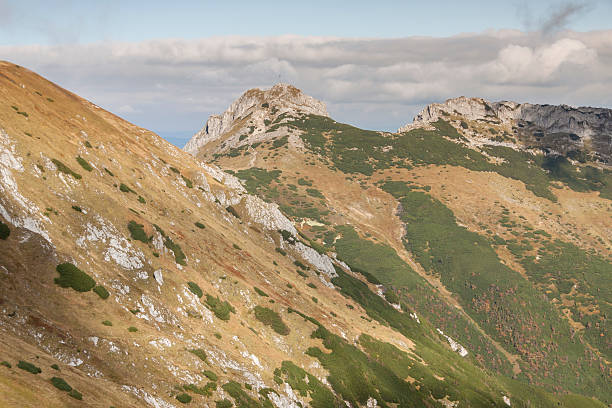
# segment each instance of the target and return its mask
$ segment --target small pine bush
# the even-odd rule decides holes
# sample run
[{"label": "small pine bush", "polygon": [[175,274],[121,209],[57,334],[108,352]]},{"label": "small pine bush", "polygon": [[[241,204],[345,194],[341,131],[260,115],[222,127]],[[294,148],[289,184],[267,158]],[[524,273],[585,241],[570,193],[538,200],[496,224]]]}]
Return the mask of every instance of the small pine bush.
[{"label": "small pine bush", "polygon": [[60,161],[56,159],[52,159],[52,161],[60,172],[70,175],[74,178],[78,180],[82,178],[83,177],[79,174],[75,172],[63,163]]},{"label": "small pine bush", "polygon": [[114,177],[114,173],[112,173],[109,169],[105,167],[104,169],[106,172],[107,173],[112,177]]},{"label": "small pine bush", "polygon": [[259,321],[268,326],[272,328],[277,333],[285,336],[289,334],[290,330],[283,321],[279,314],[273,310],[265,307],[260,306],[256,306],[254,309],[255,316]]},{"label": "small pine bush", "polygon": [[203,296],[203,293],[201,289],[195,282],[190,281],[188,282],[187,283],[188,287],[191,292],[200,298]]},{"label": "small pine bush", "polygon": [[108,320],[104,320],[102,323],[103,325],[108,326],[113,326],[112,322]]},{"label": "small pine bush", "polygon": [[205,351],[201,349],[190,349],[189,352],[195,355],[201,360],[205,362],[206,362],[207,358]]},{"label": "small pine bush", "polygon": [[206,376],[209,380],[213,381],[217,381],[218,377],[215,373],[209,370],[206,370],[201,373]]},{"label": "small pine bush", "polygon": [[201,229],[205,229],[205,225],[200,222],[195,222],[195,226]]},{"label": "small pine bush", "polygon": [[130,233],[132,239],[143,242],[144,243],[149,243],[150,239],[146,234],[144,230],[144,225],[140,224],[135,221],[131,220],[128,224],[128,229]]},{"label": "small pine bush", "polygon": [[81,212],[83,212],[82,208],[76,205],[73,205],[71,208],[76,211],[79,212],[83,213]]},{"label": "small pine bush", "polygon": [[146,204],[146,200],[141,196],[139,194],[138,199],[138,201],[143,204]]},{"label": "small pine bush", "polygon": [[58,365],[56,364],[51,364],[53,365],[49,366],[55,370],[60,371],[60,369]]},{"label": "small pine bush", "polygon": [[193,182],[188,178],[184,176],[181,176],[183,180],[188,188],[193,188]]},{"label": "small pine bush", "polygon": [[239,219],[240,219],[240,215],[237,212],[234,207],[230,205],[231,206],[226,207],[226,210],[235,217]]},{"label": "small pine bush", "polygon": [[128,327],[128,331],[131,332],[136,332],[139,330],[135,327],[133,326],[129,326],[131,327]]},{"label": "small pine bush", "polygon": [[10,369],[11,367],[12,369],[12,365],[8,362],[6,361],[2,361],[1,363],[0,361],[0,365],[6,367]]},{"label": "small pine bush", "polygon": [[0,221],[0,239],[5,240],[9,237],[10,233],[10,229],[8,225]]},{"label": "small pine bush", "polygon": [[55,277],[54,282],[62,288],[67,288],[69,287],[79,292],[87,292],[94,288],[95,284],[94,279],[71,263],[62,263],[55,268],[60,275],[59,279]]},{"label": "small pine bush", "polygon": [[99,297],[103,299],[107,299],[109,297],[109,293],[105,287],[100,285],[93,287],[93,290]]},{"label": "small pine bush", "polygon": [[221,301],[218,297],[214,297],[207,294],[205,303],[210,310],[214,313],[216,317],[227,322],[230,318],[230,313],[235,313],[235,309],[229,302],[225,301]]},{"label": "small pine bush", "polygon": [[263,297],[268,297],[270,296],[263,291],[257,287],[254,287],[255,292],[259,295]]},{"label": "small pine bush", "polygon": [[130,187],[123,183],[121,183],[119,187],[120,191],[125,193],[132,192],[130,193],[135,193],[135,191],[130,188]]},{"label": "small pine bush", "polygon": [[29,372],[33,374],[38,374],[42,372],[42,370],[38,367],[31,363],[20,360],[18,363],[17,367],[21,369]]},{"label": "small pine bush", "polygon": [[222,399],[224,400],[219,400],[215,401],[216,407],[217,408],[231,408],[233,407],[233,403],[230,400],[226,399]]},{"label": "small pine bush", "polygon": [[192,398],[189,394],[183,393],[176,395],[176,399],[180,402],[184,404],[191,402]]},{"label": "small pine bush", "polygon": [[59,377],[52,377],[51,380],[50,380],[53,386],[62,391],[71,392],[72,388],[65,380]]},{"label": "small pine bush", "polygon": [[80,164],[83,169],[89,172],[90,172],[94,169],[93,168],[86,160],[79,156],[77,156],[76,159],[76,161]]},{"label": "small pine bush", "polygon": [[69,393],[68,395],[73,398],[79,400],[83,400],[82,395],[80,392],[73,388]]}]

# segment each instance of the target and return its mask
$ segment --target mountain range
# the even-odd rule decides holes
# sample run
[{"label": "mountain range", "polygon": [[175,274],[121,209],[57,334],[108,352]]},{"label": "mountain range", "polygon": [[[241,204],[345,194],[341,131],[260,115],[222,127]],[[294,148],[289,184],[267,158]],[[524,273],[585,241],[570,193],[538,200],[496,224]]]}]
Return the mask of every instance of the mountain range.
[{"label": "mountain range", "polygon": [[19,66],[0,61],[0,405],[11,407],[233,407],[603,407],[612,403],[611,374],[612,346],[607,325],[612,311],[612,110],[497,102],[462,97],[430,105],[397,132],[366,130],[332,120],[324,103],[287,84],[245,91],[223,114],[211,116],[183,150]]}]

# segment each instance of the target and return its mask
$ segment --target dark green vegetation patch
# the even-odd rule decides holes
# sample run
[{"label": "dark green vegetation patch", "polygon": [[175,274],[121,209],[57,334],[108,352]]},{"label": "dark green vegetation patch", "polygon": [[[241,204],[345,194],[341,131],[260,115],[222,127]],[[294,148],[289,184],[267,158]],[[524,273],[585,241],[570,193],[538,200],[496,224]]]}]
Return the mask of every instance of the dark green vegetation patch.
[{"label": "dark green vegetation patch", "polygon": [[63,163],[60,161],[56,159],[52,159],[52,161],[60,172],[67,174],[78,180],[82,178],[83,177],[79,174],[75,172]]},{"label": "dark green vegetation patch", "polygon": [[235,309],[229,302],[220,300],[219,297],[214,297],[208,294],[207,293],[205,302],[206,306],[214,313],[216,317],[227,322],[230,318],[230,313],[236,313]]},{"label": "dark green vegetation patch", "polygon": [[33,374],[40,374],[42,371],[39,367],[31,363],[24,361],[20,360],[17,365],[17,367],[21,369],[29,372]]},{"label": "dark green vegetation patch", "polygon": [[78,156],[77,155],[76,160],[83,169],[89,172],[93,171],[93,167],[84,159],[80,156]]},{"label": "dark green vegetation patch", "polygon": [[187,282],[187,283],[189,290],[199,298],[201,298],[203,295],[202,289],[194,282],[191,281]]},{"label": "dark green vegetation patch", "polygon": [[72,387],[63,379],[59,377],[52,377],[50,380],[53,386],[62,391],[64,391],[68,392],[72,390]]},{"label": "dark green vegetation patch", "polygon": [[188,394],[184,393],[181,393],[176,396],[176,399],[180,402],[184,404],[186,404],[192,401],[192,397]]},{"label": "dark green vegetation patch", "polygon": [[87,292],[94,288],[95,284],[94,279],[71,263],[62,263],[55,268],[61,277],[53,279],[55,283],[63,288],[71,288],[79,292]]},{"label": "dark green vegetation patch", "polygon": [[140,224],[135,221],[131,220],[128,224],[128,229],[130,233],[131,238],[135,240],[140,241],[144,243],[149,243],[150,239],[146,234],[144,230],[144,225]]},{"label": "dark green vegetation patch", "polygon": [[8,225],[0,221],[0,239],[5,240],[10,236],[10,229]]},{"label": "dark green vegetation patch", "polygon": [[93,290],[99,297],[103,299],[107,299],[109,296],[110,295],[108,291],[105,287],[101,285],[98,285],[94,287]]},{"label": "dark green vegetation patch", "polygon": [[254,309],[255,317],[261,322],[266,325],[270,327],[277,333],[285,336],[289,334],[290,330],[283,321],[279,314],[273,310],[266,307],[256,306]]}]

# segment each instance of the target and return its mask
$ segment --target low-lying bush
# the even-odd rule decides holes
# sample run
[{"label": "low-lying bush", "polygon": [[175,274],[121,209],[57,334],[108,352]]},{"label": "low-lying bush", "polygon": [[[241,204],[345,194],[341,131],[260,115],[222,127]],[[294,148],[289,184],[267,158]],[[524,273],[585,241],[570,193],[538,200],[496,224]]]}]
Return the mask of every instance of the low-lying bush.
[{"label": "low-lying bush", "polygon": [[150,242],[150,239],[146,234],[144,230],[144,225],[140,224],[135,221],[131,220],[128,224],[128,229],[130,233],[132,239],[146,243]]},{"label": "low-lying bush", "polygon": [[79,292],[87,292],[94,288],[95,284],[94,279],[71,263],[64,263],[57,265],[56,269],[60,276],[59,278],[55,278],[54,282],[62,288],[67,288],[69,287]]},{"label": "low-lying bush", "polygon": [[18,363],[17,367],[21,369],[29,372],[33,374],[38,374],[42,372],[40,368],[33,364],[25,361],[20,360]]},{"label": "low-lying bush", "polygon": [[207,294],[205,302],[208,308],[214,313],[216,317],[227,322],[230,318],[230,313],[235,313],[235,309],[229,302],[225,301],[221,301],[218,297],[214,297]]},{"label": "low-lying bush", "polygon": [[53,386],[62,391],[64,391],[68,392],[72,390],[72,387],[63,379],[59,377],[52,377],[50,380]]},{"label": "low-lying bush", "polygon": [[0,221],[0,239],[5,240],[10,236],[10,229],[8,225]]},{"label": "low-lying bush", "polygon": [[265,307],[260,306],[256,306],[254,309],[255,316],[259,321],[268,326],[272,328],[277,333],[285,336],[289,334],[290,330],[283,321],[279,314],[273,310]]},{"label": "low-lying bush", "polygon": [[60,161],[56,159],[52,159],[51,161],[53,162],[59,171],[65,174],[67,174],[78,180],[82,178],[83,177],[79,174],[75,172],[63,163]]},{"label": "low-lying bush", "polygon": [[201,349],[190,349],[188,351],[196,356],[201,360],[205,362],[207,361],[207,357],[205,351]]},{"label": "low-lying bush", "polygon": [[100,285],[93,287],[93,290],[99,297],[103,299],[107,299],[109,296],[110,295],[108,291],[104,286]]},{"label": "low-lying bush", "polygon": [[269,297],[269,295],[257,287],[254,287],[255,292],[259,295],[263,297]]},{"label": "low-lying bush", "polygon": [[205,229],[205,225],[200,222],[195,222],[195,226],[201,229]]},{"label": "low-lying bush", "polygon": [[80,156],[78,156],[77,155],[76,160],[83,169],[89,172],[93,171],[93,167],[84,159]]},{"label": "low-lying bush", "polygon": [[201,288],[194,282],[190,281],[188,282],[187,283],[188,287],[191,292],[200,298],[203,296],[203,293]]},{"label": "low-lying bush", "polygon": [[176,399],[180,402],[184,404],[191,402],[192,398],[189,394],[183,393],[176,395]]}]

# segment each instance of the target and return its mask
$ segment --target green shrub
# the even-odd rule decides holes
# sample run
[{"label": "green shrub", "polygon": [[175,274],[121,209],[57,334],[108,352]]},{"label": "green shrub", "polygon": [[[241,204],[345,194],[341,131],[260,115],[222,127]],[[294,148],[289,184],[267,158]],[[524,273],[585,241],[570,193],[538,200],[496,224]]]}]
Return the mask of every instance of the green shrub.
[{"label": "green shrub", "polygon": [[320,198],[324,199],[325,198],[323,194],[318,190],[314,188],[307,188],[306,190],[307,194],[311,196],[316,198]]},{"label": "green shrub", "polygon": [[181,176],[183,180],[188,188],[193,188],[193,182],[188,178],[184,176]]},{"label": "green shrub", "polygon": [[128,327],[128,332],[136,332],[139,330],[135,327],[133,326],[129,326],[131,327]]},{"label": "green shrub", "polygon": [[8,225],[0,221],[0,239],[5,240],[9,237],[10,233],[10,229]]},{"label": "green shrub", "polygon": [[312,181],[306,180],[305,178],[302,178],[298,179],[298,184],[304,186],[312,186]]},{"label": "green shrub", "polygon": [[120,191],[126,193],[130,192],[135,194],[135,191],[133,190],[125,184],[123,183],[121,183],[119,187]]},{"label": "green shrub", "polygon": [[112,177],[114,177],[114,175],[108,168],[104,167],[104,170]]},{"label": "green shrub", "polygon": [[186,391],[190,391],[196,394],[201,395],[208,396],[212,396],[212,391],[216,390],[217,386],[218,385],[214,382],[209,382],[203,387],[198,387],[198,386],[194,384],[189,384],[182,387]]},{"label": "green shrub", "polygon": [[191,402],[192,398],[189,394],[183,393],[176,395],[176,399],[180,402],[184,404]]},{"label": "green shrub", "polygon": [[241,218],[239,214],[237,212],[234,207],[230,205],[231,206],[226,207],[226,210],[235,217],[239,219]]},{"label": "green shrub", "polygon": [[38,367],[31,363],[20,360],[18,363],[17,367],[21,369],[29,372],[33,374],[38,374],[42,372],[42,370]]},{"label": "green shrub", "polygon": [[203,293],[201,289],[195,282],[190,281],[188,282],[187,283],[188,287],[191,292],[200,298],[203,296]]},{"label": "green shrub", "polygon": [[232,245],[234,249],[241,250],[242,250],[241,247],[234,243]]},{"label": "green shrub", "polygon": [[108,320],[104,320],[102,323],[103,325],[108,326],[113,326],[112,322]]},{"label": "green shrub", "polygon": [[180,174],[180,171],[176,168],[171,166],[170,169],[173,172],[177,174]]},{"label": "green shrub", "polygon": [[315,289],[316,289],[316,285],[312,284],[314,283],[309,282],[307,285],[307,286],[312,288]]},{"label": "green shrub", "polygon": [[255,316],[259,321],[268,326],[272,328],[277,333],[285,336],[289,334],[290,330],[283,321],[279,314],[273,310],[265,307],[260,306],[256,306],[254,309]]},{"label": "green shrub", "polygon": [[144,243],[149,243],[150,239],[146,234],[144,230],[144,225],[140,224],[135,221],[131,220],[128,224],[128,229],[130,233],[132,239],[143,242]]},{"label": "green shrub", "polygon": [[398,295],[394,292],[390,290],[386,290],[384,294],[385,299],[390,303],[395,304],[399,304],[399,299]]},{"label": "green shrub", "polygon": [[9,362],[5,361],[1,361],[3,362],[0,362],[0,365],[3,366],[7,367],[8,368],[12,368],[12,366]]},{"label": "green shrub", "polygon": [[79,292],[87,292],[94,288],[95,284],[94,279],[71,263],[62,263],[55,268],[61,277],[53,279],[55,283],[63,288],[67,288],[69,287]]},{"label": "green shrub", "polygon": [[222,335],[220,333],[216,332],[215,331],[214,335],[217,339],[221,339],[222,337]]},{"label": "green shrub", "polygon": [[281,248],[278,247],[274,250],[284,256],[288,255],[287,254],[287,252]]},{"label": "green shrub", "polygon": [[52,377],[51,380],[50,380],[53,386],[60,390],[68,392],[72,390],[72,387],[63,379],[59,377]]},{"label": "green shrub", "polygon": [[146,204],[146,200],[143,197],[139,195],[137,200],[141,203],[144,204]]},{"label": "green shrub", "polygon": [[76,161],[80,164],[83,169],[89,172],[90,172],[94,169],[93,168],[86,160],[79,156],[77,156],[76,159]]},{"label": "green shrub", "polygon": [[51,364],[53,365],[49,366],[55,370],[60,371],[60,369],[58,365],[56,364]]},{"label": "green shrub", "polygon": [[216,407],[217,408],[231,408],[233,407],[233,403],[229,400],[225,399],[221,400],[219,400],[215,401]]},{"label": "green shrub", "polygon": [[89,141],[85,141],[84,145],[88,148],[92,148],[93,147]]},{"label": "green shrub", "polygon": [[207,294],[205,303],[210,310],[214,313],[216,317],[227,322],[230,318],[230,313],[235,313],[235,309],[231,304],[226,301],[221,301],[218,297],[214,297]]},{"label": "green shrub", "polygon": [[81,212],[83,212],[82,208],[76,205],[72,205],[72,207],[71,208],[76,211],[79,212],[83,213]]},{"label": "green shrub", "polygon": [[255,292],[259,295],[263,297],[269,297],[268,294],[267,294],[263,291],[257,287],[254,287]]},{"label": "green shrub", "polygon": [[205,229],[206,228],[205,225],[200,222],[195,222],[195,226],[201,229]]},{"label": "green shrub", "polygon": [[308,269],[307,266],[300,261],[299,260],[295,260],[294,262],[294,266],[295,265],[301,269],[306,270]]},{"label": "green shrub", "polygon": [[100,285],[93,287],[93,290],[99,297],[103,299],[107,299],[109,297],[109,293],[105,287],[101,285]]},{"label": "green shrub", "polygon": [[175,258],[176,263],[182,265],[182,266],[186,266],[186,256],[183,252],[180,246],[173,241],[170,237],[166,237],[164,244],[167,248],[173,251]]},{"label": "green shrub", "polygon": [[60,161],[56,159],[52,159],[52,161],[60,172],[67,174],[78,180],[82,178],[83,177],[79,174],[75,172],[63,163]]},{"label": "green shrub", "polygon": [[215,373],[209,370],[206,370],[201,373],[206,376],[209,380],[213,381],[217,381],[218,377]]},{"label": "green shrub", "polygon": [[208,361],[207,360],[207,357],[205,351],[201,349],[190,349],[188,351],[196,356],[201,360],[204,362]]},{"label": "green shrub", "polygon": [[69,393],[68,395],[73,398],[79,400],[83,400],[82,395],[80,392],[73,388]]}]

